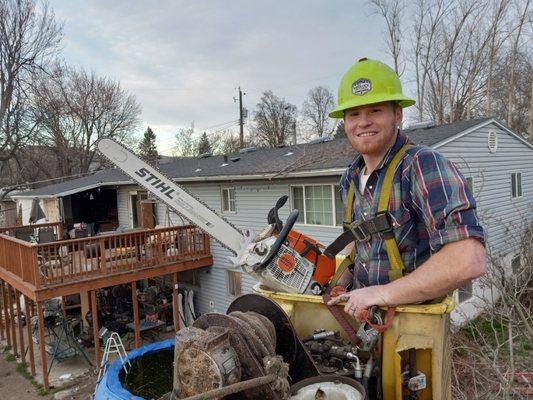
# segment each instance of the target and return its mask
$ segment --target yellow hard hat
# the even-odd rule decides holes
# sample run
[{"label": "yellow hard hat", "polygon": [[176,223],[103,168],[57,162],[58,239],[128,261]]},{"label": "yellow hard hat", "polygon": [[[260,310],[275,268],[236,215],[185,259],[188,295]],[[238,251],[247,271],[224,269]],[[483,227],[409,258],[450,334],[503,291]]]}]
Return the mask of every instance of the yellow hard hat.
[{"label": "yellow hard hat", "polygon": [[345,110],[356,107],[366,105],[389,101],[397,102],[403,108],[408,107],[415,104],[415,100],[409,98],[403,95],[401,83],[399,78],[395,71],[380,61],[362,58],[347,71],[341,80],[338,91],[338,106],[328,115],[332,118],[343,118]]}]

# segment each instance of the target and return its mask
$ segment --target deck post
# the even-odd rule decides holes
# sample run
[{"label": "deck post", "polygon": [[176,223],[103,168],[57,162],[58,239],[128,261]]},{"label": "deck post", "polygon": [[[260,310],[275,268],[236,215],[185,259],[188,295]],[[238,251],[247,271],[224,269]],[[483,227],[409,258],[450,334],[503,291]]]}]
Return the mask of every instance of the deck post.
[{"label": "deck post", "polygon": [[17,313],[17,322],[19,334],[20,355],[22,363],[26,365],[25,350],[24,339],[23,335],[22,316],[22,312],[20,299],[21,293],[16,289],[14,289],[15,297],[16,297]]},{"label": "deck post", "polygon": [[11,287],[8,282],[7,287],[8,306],[9,308],[10,322],[12,341],[12,348],[13,354],[16,358],[18,356],[17,351],[17,342],[15,324],[14,312],[13,303],[13,299],[11,291]]},{"label": "deck post", "polygon": [[32,326],[31,322],[32,316],[32,301],[26,296],[24,296],[26,308],[26,325],[27,329],[28,343],[30,363],[30,369],[32,376],[36,376],[35,363],[35,358],[33,344]]},{"label": "deck post", "polygon": [[98,374],[100,367],[100,352],[99,329],[99,324],[97,310],[97,301],[96,290],[90,290],[91,300],[91,308],[93,331],[93,339],[94,343],[95,361],[96,371]]},{"label": "deck post", "polygon": [[139,348],[141,344],[140,330],[139,315],[138,302],[136,285],[136,281],[134,279],[131,284],[132,300],[133,312],[134,322],[133,320],[134,330],[135,344],[135,348]]},{"label": "deck post", "polygon": [[172,297],[173,305],[173,318],[174,328],[176,332],[181,328],[180,326],[179,305],[178,276],[177,272],[172,274],[173,288],[173,293]]},{"label": "deck post", "polygon": [[[6,339],[5,333],[6,325],[7,327],[6,314],[2,315],[2,312],[0,312],[0,340],[2,340],[2,341]],[[0,299],[2,299],[2,303],[4,303],[5,305],[4,299],[4,295],[3,282],[4,281],[0,280]]]},{"label": "deck post", "polygon": [[1,281],[2,296],[3,304],[3,308],[5,321],[5,325],[6,337],[8,346],[12,346],[11,335],[10,324],[10,320],[8,311],[7,290],[7,283],[3,281]]},{"label": "deck post", "polygon": [[46,390],[49,390],[50,388],[48,377],[48,366],[46,352],[46,347],[44,329],[43,303],[42,301],[37,301],[38,328],[39,332],[39,343],[41,359],[41,366],[43,378],[43,384]]}]

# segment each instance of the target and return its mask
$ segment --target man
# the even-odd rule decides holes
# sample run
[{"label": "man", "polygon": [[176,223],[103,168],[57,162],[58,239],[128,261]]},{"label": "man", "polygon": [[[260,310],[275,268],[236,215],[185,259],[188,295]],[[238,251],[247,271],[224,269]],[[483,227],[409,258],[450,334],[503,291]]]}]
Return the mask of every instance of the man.
[{"label": "man", "polygon": [[[437,152],[427,147],[414,146],[407,149],[394,172],[388,207],[393,234],[404,269],[398,277],[390,273],[392,267],[387,252],[384,235],[376,232],[368,242],[355,242],[355,259],[353,272],[344,274],[338,283],[344,284],[353,279],[352,290],[331,300],[330,305],[346,301],[344,311],[358,319],[362,310],[374,306],[391,306],[421,302],[441,297],[462,286],[469,281],[484,274],[486,265],[483,230],[478,221],[475,201],[462,176],[454,165]],[[365,221],[375,217],[386,170],[393,157],[410,139],[399,130],[403,116],[403,108],[413,105],[415,101],[403,96],[399,77],[392,69],[380,62],[363,58],[350,68],[340,83],[338,107],[330,113],[331,118],[344,118],[346,134],[354,150],[359,154],[345,172],[341,180],[341,198],[346,207],[349,185],[354,184],[352,221]]]}]

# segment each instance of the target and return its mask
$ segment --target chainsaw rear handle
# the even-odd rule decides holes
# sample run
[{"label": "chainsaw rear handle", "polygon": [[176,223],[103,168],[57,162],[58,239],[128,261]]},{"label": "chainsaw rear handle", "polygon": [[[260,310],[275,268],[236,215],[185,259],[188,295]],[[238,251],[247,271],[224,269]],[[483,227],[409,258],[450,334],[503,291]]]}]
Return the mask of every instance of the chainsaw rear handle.
[{"label": "chainsaw rear handle", "polygon": [[289,215],[283,227],[276,240],[270,248],[270,250],[268,254],[263,261],[255,266],[253,270],[261,270],[265,268],[272,260],[278,253],[281,247],[286,240],[288,235],[295,223],[297,219],[299,214],[299,210],[295,209]]}]

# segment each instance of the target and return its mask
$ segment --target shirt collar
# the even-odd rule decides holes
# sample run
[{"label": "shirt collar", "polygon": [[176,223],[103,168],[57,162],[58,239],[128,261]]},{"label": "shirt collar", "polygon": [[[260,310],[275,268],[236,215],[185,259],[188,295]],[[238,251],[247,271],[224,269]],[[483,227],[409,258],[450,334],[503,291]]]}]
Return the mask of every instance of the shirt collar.
[{"label": "shirt collar", "polygon": [[[408,136],[404,133],[398,130],[398,134],[395,142],[393,146],[391,147],[382,160],[378,165],[375,172],[387,166],[391,161],[394,156],[401,148],[405,144],[409,141]],[[349,167],[354,174],[359,175],[364,170],[365,164],[362,155],[358,154],[351,163]]]}]

